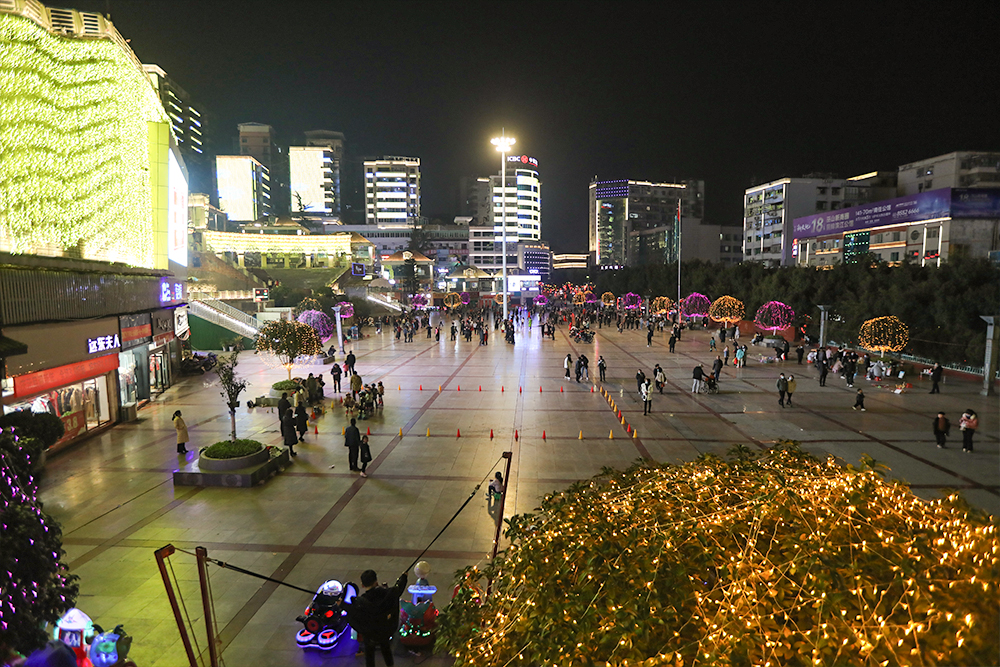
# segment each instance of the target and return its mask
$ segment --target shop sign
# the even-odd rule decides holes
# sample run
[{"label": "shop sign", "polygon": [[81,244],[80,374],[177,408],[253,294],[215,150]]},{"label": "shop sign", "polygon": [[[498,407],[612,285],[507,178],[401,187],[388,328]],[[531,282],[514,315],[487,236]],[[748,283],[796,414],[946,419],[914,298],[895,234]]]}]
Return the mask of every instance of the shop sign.
[{"label": "shop sign", "polygon": [[88,354],[94,354],[101,352],[109,351],[121,348],[121,341],[118,333],[113,335],[101,336],[87,339],[87,350]]},{"label": "shop sign", "polygon": [[128,315],[119,317],[121,333],[121,346],[123,351],[149,342],[152,336],[151,319],[148,313]]},{"label": "shop sign", "polygon": [[183,291],[184,283],[176,280],[171,280],[167,278],[161,278],[160,293],[160,300],[161,304],[167,304],[173,302],[178,302],[183,301],[184,296]]},{"label": "shop sign", "polygon": [[158,347],[165,344],[174,339],[174,332],[175,326],[173,310],[161,310],[152,313],[152,319],[153,341],[151,348]]},{"label": "shop sign", "polygon": [[73,438],[86,429],[86,420],[84,411],[82,409],[61,415],[60,418],[64,427],[64,433],[59,442],[64,442]]},{"label": "shop sign", "polygon": [[176,336],[181,336],[189,330],[188,314],[188,310],[187,306],[182,306],[174,310],[174,332]]},{"label": "shop sign", "polygon": [[29,397],[51,389],[62,387],[96,377],[117,369],[119,364],[119,358],[117,354],[106,355],[67,365],[14,377],[13,396],[17,398]]}]

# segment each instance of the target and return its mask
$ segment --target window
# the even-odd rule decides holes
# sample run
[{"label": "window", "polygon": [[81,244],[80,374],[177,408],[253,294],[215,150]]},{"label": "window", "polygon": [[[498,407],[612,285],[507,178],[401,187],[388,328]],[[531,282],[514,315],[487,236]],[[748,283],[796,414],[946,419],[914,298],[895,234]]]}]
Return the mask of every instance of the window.
[{"label": "window", "polygon": [[832,187],[831,190],[831,195],[832,195],[836,196],[840,194],[841,187]]},{"label": "window", "polygon": [[896,231],[898,232],[893,232],[892,237],[892,241],[897,242],[901,240],[901,232]]},{"label": "window", "polygon": [[835,201],[831,202],[831,210],[835,210],[839,208],[840,208],[840,202],[838,201]]},{"label": "window", "polygon": [[827,202],[823,201],[817,201],[816,204],[816,210],[819,211],[823,211],[827,210]]},{"label": "window", "polygon": [[927,238],[938,238],[940,231],[940,227],[935,227],[931,228],[927,228]]},{"label": "window", "polygon": [[899,261],[899,252],[893,252],[891,253],[890,254],[890,261]]},{"label": "window", "polygon": [[817,193],[820,195],[826,195],[827,193],[827,188],[825,187],[817,187]]}]

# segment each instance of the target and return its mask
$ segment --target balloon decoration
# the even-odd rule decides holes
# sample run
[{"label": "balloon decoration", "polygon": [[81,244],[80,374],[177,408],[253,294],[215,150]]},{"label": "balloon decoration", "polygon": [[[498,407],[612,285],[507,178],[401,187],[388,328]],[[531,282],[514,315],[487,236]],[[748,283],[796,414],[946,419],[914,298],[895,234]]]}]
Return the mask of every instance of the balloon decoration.
[{"label": "balloon decoration", "polygon": [[654,299],[652,303],[652,310],[654,314],[662,315],[668,313],[673,305],[673,301],[669,297],[659,296]]},{"label": "balloon decoration", "polygon": [[330,317],[321,311],[317,310],[305,310],[297,317],[297,321],[308,325],[315,329],[320,338],[325,340],[331,337],[335,333],[336,329],[334,322]]},{"label": "balloon decoration", "polygon": [[445,295],[443,302],[445,306],[451,308],[455,308],[462,304],[462,300],[459,294],[454,292],[450,292]]},{"label": "balloon decoration", "polygon": [[745,312],[745,307],[742,301],[728,295],[720,297],[713,302],[708,310],[708,314],[711,319],[718,322],[724,322],[731,326],[739,322],[744,318]]},{"label": "balloon decoration", "polygon": [[682,315],[690,317],[703,316],[707,314],[711,305],[711,301],[705,295],[698,293],[693,293],[681,300],[681,311]]},{"label": "balloon decoration", "polygon": [[460,300],[463,305],[468,305],[471,300],[471,296],[469,292],[463,292],[459,294]]},{"label": "balloon decoration", "polygon": [[428,303],[427,297],[423,294],[414,294],[411,298],[411,305],[415,308],[425,308]]},{"label": "balloon decoration", "polygon": [[795,313],[793,309],[785,303],[778,301],[769,301],[761,306],[756,313],[755,318],[755,323],[763,329],[771,330],[772,332],[789,327],[794,323]]},{"label": "balloon decoration", "polygon": [[642,303],[642,298],[636,293],[628,292],[622,298],[622,307],[626,309],[635,309],[641,307]]},{"label": "balloon decoration", "polygon": [[909,332],[907,325],[894,316],[885,316],[868,320],[862,324],[858,336],[860,345],[866,349],[883,353],[887,351],[894,352],[900,351],[907,345]]},{"label": "balloon decoration", "polygon": [[602,305],[610,307],[615,307],[617,300],[615,296],[612,292],[605,292],[601,297],[601,301]]},{"label": "balloon decoration", "polygon": [[345,301],[337,304],[340,308],[340,315],[341,319],[348,319],[354,316],[354,308],[352,303]]}]

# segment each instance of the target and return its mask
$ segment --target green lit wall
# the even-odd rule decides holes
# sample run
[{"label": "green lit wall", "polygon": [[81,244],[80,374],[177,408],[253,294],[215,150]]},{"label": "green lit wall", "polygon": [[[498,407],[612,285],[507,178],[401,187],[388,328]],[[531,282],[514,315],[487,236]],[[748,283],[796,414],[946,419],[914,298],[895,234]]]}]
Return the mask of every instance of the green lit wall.
[{"label": "green lit wall", "polygon": [[169,122],[150,82],[122,48],[109,40],[57,37],[23,16],[0,13],[0,247],[16,253],[52,254],[41,248],[58,248],[70,255],[149,267],[156,266],[154,235],[154,202],[161,198],[153,190],[150,170],[152,154],[162,153],[159,131],[150,125]]}]

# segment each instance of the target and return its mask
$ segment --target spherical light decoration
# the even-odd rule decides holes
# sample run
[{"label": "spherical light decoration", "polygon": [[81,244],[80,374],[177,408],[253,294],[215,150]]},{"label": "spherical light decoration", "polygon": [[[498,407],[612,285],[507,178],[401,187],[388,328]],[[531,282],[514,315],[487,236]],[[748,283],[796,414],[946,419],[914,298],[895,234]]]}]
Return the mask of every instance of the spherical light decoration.
[{"label": "spherical light decoration", "polygon": [[304,323],[314,328],[321,339],[327,339],[334,335],[336,329],[335,324],[331,318],[324,313],[318,310],[306,310],[299,314],[296,321]]},{"label": "spherical light decoration", "polygon": [[642,298],[636,293],[628,292],[622,298],[622,307],[631,310],[641,307],[642,303]]},{"label": "spherical light decoration", "polygon": [[777,301],[769,301],[761,306],[756,313],[755,318],[755,323],[763,329],[771,330],[772,332],[792,326],[795,319],[795,313],[793,309],[785,303]]},{"label": "spherical light decoration", "polygon": [[613,293],[609,291],[602,294],[601,299],[602,306],[613,307],[616,305],[617,301],[616,297]]},{"label": "spherical light decoration", "polygon": [[445,295],[443,302],[446,307],[452,308],[456,308],[462,304],[462,300],[459,294],[454,292],[450,292]]},{"label": "spherical light decoration", "polygon": [[468,305],[471,300],[471,296],[469,292],[461,292],[460,297],[461,303],[464,305]]},{"label": "spherical light decoration", "polygon": [[543,294],[539,294],[533,298],[533,305],[538,306],[543,306],[548,305],[549,301],[548,297]]},{"label": "spherical light decoration", "polygon": [[352,303],[348,301],[344,301],[337,304],[340,308],[340,319],[348,319],[354,316],[354,307]]},{"label": "spherical light decoration", "polygon": [[598,298],[592,290],[588,290],[584,292],[584,303],[588,304],[598,303]]},{"label": "spherical light decoration", "polygon": [[682,315],[690,317],[702,316],[707,315],[712,302],[705,295],[698,293],[693,293],[681,300],[681,311]]},{"label": "spherical light decoration", "polygon": [[724,322],[730,325],[738,323],[744,318],[745,312],[745,307],[742,301],[728,295],[720,297],[713,302],[708,310],[708,314],[711,319],[718,322]]},{"label": "spherical light decoration", "polygon": [[669,297],[659,296],[654,299],[652,303],[652,310],[654,314],[662,315],[668,313],[673,305],[673,301]]},{"label": "spherical light decoration", "polygon": [[858,334],[859,343],[863,348],[881,353],[890,352],[898,352],[904,349],[909,339],[909,331],[907,325],[894,316],[885,316],[868,320],[862,324]]},{"label": "spherical light decoration", "polygon": [[411,298],[411,304],[414,308],[421,309],[425,308],[429,304],[426,295],[422,294],[414,294]]},{"label": "spherical light decoration", "polygon": [[322,353],[323,349],[322,341],[314,328],[306,323],[281,319],[267,322],[260,329],[255,339],[256,350],[263,354],[266,363],[269,356],[274,358],[278,364],[287,370],[289,379],[294,366]]},{"label": "spherical light decoration", "polygon": [[[624,471],[611,470],[545,497],[536,511],[509,519],[506,535],[511,544],[491,563],[459,573],[459,589],[439,626],[445,650],[455,657],[455,667],[501,667],[507,665],[699,666],[704,665],[834,665],[993,664],[1000,650],[999,542],[996,523],[954,494],[930,501],[915,496],[905,484],[888,478],[869,460],[856,468],[814,458],[786,441],[760,453],[735,447],[728,461],[712,455],[681,465],[641,462]],[[476,596],[472,584],[487,579],[492,583],[489,597]]]},{"label": "spherical light decoration", "polygon": [[323,306],[315,299],[311,297],[305,297],[293,308],[293,315],[297,318],[302,313],[309,310],[321,311]]},{"label": "spherical light decoration", "polygon": [[572,297],[572,303],[575,305],[583,305],[585,302],[585,295],[581,292],[575,292]]}]

